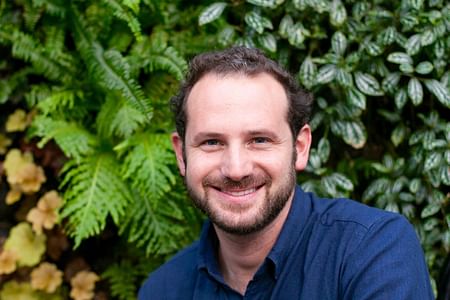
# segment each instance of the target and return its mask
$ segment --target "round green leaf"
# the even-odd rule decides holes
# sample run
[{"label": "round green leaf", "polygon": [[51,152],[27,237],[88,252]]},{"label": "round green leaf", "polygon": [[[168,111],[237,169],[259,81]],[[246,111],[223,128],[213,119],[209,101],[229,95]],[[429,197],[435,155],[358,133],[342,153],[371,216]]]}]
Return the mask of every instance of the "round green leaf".
[{"label": "round green leaf", "polygon": [[450,93],[447,87],[446,87],[440,82],[434,79],[429,79],[424,81],[425,85],[430,92],[435,95],[438,100],[444,105],[450,108]]},{"label": "round green leaf", "polygon": [[415,71],[418,73],[423,75],[428,74],[433,70],[433,66],[430,62],[426,61],[422,62],[421,62],[415,67]]},{"label": "round green leaf", "polygon": [[432,152],[426,157],[424,165],[424,170],[427,171],[431,170],[439,166],[442,161],[442,153],[438,152]]},{"label": "round green leaf", "polygon": [[330,11],[330,23],[334,26],[338,27],[345,23],[345,22],[347,18],[347,13],[345,7],[340,0],[334,0]]},{"label": "round green leaf", "polygon": [[290,30],[294,27],[294,23],[292,17],[289,15],[285,15],[280,22],[278,31],[281,37],[287,38],[289,35]]},{"label": "round green leaf", "polygon": [[391,140],[393,144],[397,147],[404,139],[406,136],[407,131],[407,127],[405,125],[401,124],[400,124],[392,131],[391,136]]},{"label": "round green leaf", "polygon": [[361,109],[365,110],[366,108],[366,96],[355,88],[350,88],[348,89],[347,90],[347,98],[350,104]]},{"label": "round green leaf", "polygon": [[330,144],[327,138],[323,137],[322,137],[319,142],[318,145],[318,149],[317,147],[318,154],[322,162],[327,162],[330,154],[330,150],[331,148]]},{"label": "round green leaf", "polygon": [[422,33],[420,39],[421,37],[421,44],[422,46],[426,46],[431,44],[435,41],[436,37],[434,33],[431,29],[427,29]]},{"label": "round green leaf", "polygon": [[274,36],[270,33],[266,33],[258,37],[258,40],[262,47],[270,52],[274,53],[277,49],[277,42]]},{"label": "round green leaf", "polygon": [[331,42],[333,51],[339,56],[342,56],[344,53],[347,47],[347,39],[343,33],[339,31],[338,31],[333,34]]},{"label": "round green leaf", "polygon": [[340,173],[333,173],[331,176],[331,177],[335,183],[335,185],[342,188],[343,190],[348,191],[353,191],[354,187],[354,186],[351,180],[349,179],[344,175]]}]

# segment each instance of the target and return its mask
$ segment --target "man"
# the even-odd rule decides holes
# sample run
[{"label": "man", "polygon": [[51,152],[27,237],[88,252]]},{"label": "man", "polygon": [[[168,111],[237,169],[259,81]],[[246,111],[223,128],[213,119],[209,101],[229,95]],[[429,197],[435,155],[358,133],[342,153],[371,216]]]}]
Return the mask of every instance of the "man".
[{"label": "man", "polygon": [[258,50],[236,47],[224,51],[203,54],[194,58],[179,94],[172,99],[177,131],[171,136],[180,172],[184,177],[189,194],[195,205],[209,216],[199,240],[178,254],[152,274],[140,290],[139,299],[380,299],[433,299],[427,269],[419,242],[411,225],[400,215],[386,212],[346,199],[320,199],[296,186],[296,171],[301,171],[306,167],[311,143],[311,130],[307,123],[311,109],[312,97],[300,89],[293,78],[284,70]]}]

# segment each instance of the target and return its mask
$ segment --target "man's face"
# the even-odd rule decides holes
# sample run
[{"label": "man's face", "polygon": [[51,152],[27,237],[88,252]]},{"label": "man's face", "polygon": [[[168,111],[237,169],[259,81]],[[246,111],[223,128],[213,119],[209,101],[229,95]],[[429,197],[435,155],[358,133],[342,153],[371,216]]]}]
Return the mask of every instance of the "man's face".
[{"label": "man's face", "polygon": [[263,73],[252,77],[234,74],[223,77],[209,73],[194,85],[187,101],[187,123],[183,157],[183,140],[175,133],[172,138],[181,174],[185,177],[186,185],[195,205],[205,212],[216,226],[229,233],[238,234],[245,234],[259,231],[273,221],[288,201],[292,200],[295,183],[295,170],[305,169],[310,143],[310,130],[306,124],[294,141],[287,120],[288,100],[281,84],[268,74]]}]

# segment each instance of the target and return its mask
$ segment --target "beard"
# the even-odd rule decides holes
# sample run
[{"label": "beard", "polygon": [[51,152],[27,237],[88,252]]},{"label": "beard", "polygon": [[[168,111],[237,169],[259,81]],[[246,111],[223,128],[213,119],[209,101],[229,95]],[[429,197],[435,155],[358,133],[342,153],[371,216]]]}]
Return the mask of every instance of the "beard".
[{"label": "beard", "polygon": [[[208,216],[211,221],[219,228],[225,232],[237,235],[245,235],[257,232],[263,229],[273,221],[280,213],[290,198],[293,192],[296,180],[296,174],[293,162],[286,171],[278,186],[274,188],[272,179],[267,173],[246,176],[237,182],[226,177],[218,177],[208,176],[203,179],[202,186],[205,192],[203,197],[196,192],[186,179],[185,183],[189,194],[195,206]],[[254,203],[247,205],[236,205],[230,204],[226,206],[219,207],[213,203],[209,191],[213,189],[227,190],[240,189],[244,190],[252,187],[257,187],[265,189],[264,199],[259,199],[259,206],[250,218],[245,218]],[[229,217],[231,212],[234,217]]]}]

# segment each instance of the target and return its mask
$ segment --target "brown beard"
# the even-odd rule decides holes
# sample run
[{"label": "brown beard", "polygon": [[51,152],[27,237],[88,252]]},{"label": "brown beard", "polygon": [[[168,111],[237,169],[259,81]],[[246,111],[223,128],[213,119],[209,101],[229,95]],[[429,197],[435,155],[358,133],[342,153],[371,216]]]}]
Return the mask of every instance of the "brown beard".
[{"label": "brown beard", "polygon": [[[265,174],[257,176],[248,176],[239,181],[235,181],[225,177],[219,178],[206,177],[202,183],[206,193],[203,198],[199,195],[186,183],[188,192],[195,206],[207,215],[214,224],[227,233],[238,235],[245,235],[257,232],[261,230],[271,223],[280,213],[290,198],[294,188],[296,179],[296,175],[293,163],[289,172],[284,179],[280,180],[281,185],[277,190],[270,192],[272,185],[272,180],[269,175]],[[266,188],[265,199],[265,203],[251,224],[234,225],[221,218],[220,211],[216,211],[211,208],[208,190],[213,188],[220,189],[244,189],[254,187],[262,187]],[[237,208],[237,213],[240,211]]]}]

